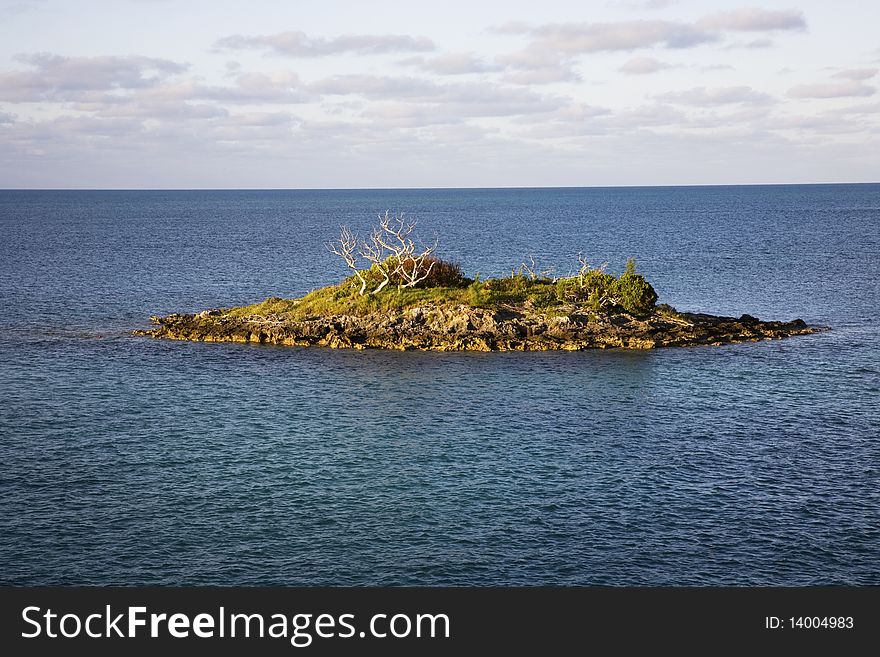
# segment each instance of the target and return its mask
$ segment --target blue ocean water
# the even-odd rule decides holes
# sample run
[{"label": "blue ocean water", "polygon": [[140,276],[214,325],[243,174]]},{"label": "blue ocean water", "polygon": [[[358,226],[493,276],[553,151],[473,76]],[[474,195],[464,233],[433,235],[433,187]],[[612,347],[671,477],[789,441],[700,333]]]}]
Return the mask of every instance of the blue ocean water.
[{"label": "blue ocean water", "polygon": [[[0,584],[568,585],[765,585],[880,584],[880,184],[734,187],[320,191],[0,191]],[[634,352],[467,354],[356,352],[253,345],[164,342],[129,335],[152,315],[254,302],[269,296],[299,296],[346,273],[322,246],[344,222],[364,231],[386,208],[415,217],[426,240],[439,235],[441,255],[485,276],[503,274],[530,257],[563,275],[576,268],[579,251],[619,272],[632,255],[665,301],[683,310],[805,321],[832,327],[831,332],[765,343]]]}]

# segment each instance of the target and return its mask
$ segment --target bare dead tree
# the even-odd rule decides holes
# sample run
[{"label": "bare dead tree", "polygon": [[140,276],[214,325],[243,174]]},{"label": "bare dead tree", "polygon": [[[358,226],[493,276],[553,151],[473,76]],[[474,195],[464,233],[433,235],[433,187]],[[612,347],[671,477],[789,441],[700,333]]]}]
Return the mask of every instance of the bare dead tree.
[{"label": "bare dead tree", "polygon": [[[390,256],[384,262],[393,264],[393,270],[390,266],[388,272],[389,278],[399,276],[398,290],[413,287],[430,275],[435,263],[430,257],[436,249],[436,243],[430,247],[425,247],[417,254],[415,243],[410,236],[416,227],[417,221],[408,222],[402,213],[394,218],[386,211],[384,216],[380,215],[379,229],[374,234],[374,242],[389,252]],[[429,266],[424,266],[427,261]]]},{"label": "bare dead tree", "polygon": [[397,282],[398,290],[414,286],[428,277],[436,264],[435,260],[431,257],[437,246],[423,247],[417,252],[416,244],[411,236],[416,226],[416,221],[407,221],[403,214],[395,216],[386,211],[383,215],[379,215],[379,224],[373,231],[368,240],[359,240],[348,227],[343,227],[339,238],[327,244],[327,249],[340,257],[349,269],[353,270],[361,283],[359,295],[365,295],[368,285],[368,280],[357,266],[359,257],[369,263],[370,268],[378,272],[383,278],[369,294],[377,294],[393,281]]},{"label": "bare dead tree", "polygon": [[363,295],[366,289],[367,281],[357,266],[356,252],[359,245],[359,239],[346,225],[341,228],[339,239],[326,243],[327,249],[332,253],[340,257],[345,263],[348,268],[352,270],[361,283],[359,295]]},{"label": "bare dead tree", "polygon": [[578,274],[579,277],[582,278],[590,271],[591,267],[589,263],[583,255],[582,253],[579,253],[577,257],[578,263],[580,264],[580,268]]},{"label": "bare dead tree", "polygon": [[537,267],[533,256],[529,256],[529,258],[531,265],[524,264],[523,262],[520,266],[520,274],[524,273],[533,281],[538,278],[537,270],[536,272]]},{"label": "bare dead tree", "polygon": [[540,270],[533,256],[529,255],[530,264],[522,263],[520,267],[520,274],[525,274],[533,281],[549,278],[553,272],[553,268],[551,268]]},{"label": "bare dead tree", "polygon": [[603,273],[608,267],[608,262],[603,263],[600,265],[595,267],[589,264],[586,258],[579,252],[577,259],[580,266],[577,276],[581,278],[585,276],[591,271],[595,270]]}]

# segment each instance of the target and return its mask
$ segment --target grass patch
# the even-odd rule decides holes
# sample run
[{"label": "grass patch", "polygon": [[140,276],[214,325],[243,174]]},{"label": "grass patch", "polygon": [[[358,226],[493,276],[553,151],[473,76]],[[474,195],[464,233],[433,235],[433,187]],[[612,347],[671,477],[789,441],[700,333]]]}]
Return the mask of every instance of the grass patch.
[{"label": "grass patch", "polygon": [[361,316],[381,312],[398,312],[430,303],[449,304],[467,304],[467,289],[442,287],[395,289],[384,290],[377,294],[358,295],[357,287],[344,283],[314,291],[299,299],[287,300],[274,297],[257,304],[229,309],[223,312],[228,316],[237,317],[252,315],[283,315],[293,318],[303,318],[311,316],[344,315],[356,315]]}]

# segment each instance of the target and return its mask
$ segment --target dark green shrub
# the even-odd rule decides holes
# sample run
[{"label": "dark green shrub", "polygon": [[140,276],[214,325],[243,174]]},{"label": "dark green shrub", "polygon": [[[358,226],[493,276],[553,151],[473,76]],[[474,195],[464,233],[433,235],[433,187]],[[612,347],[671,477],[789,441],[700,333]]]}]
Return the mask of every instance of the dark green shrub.
[{"label": "dark green shrub", "polygon": [[644,315],[653,313],[658,296],[655,290],[642,275],[637,273],[635,269],[635,260],[630,258],[627,263],[626,269],[616,281],[614,289],[618,304],[627,311],[636,315]]},{"label": "dark green shrub", "polygon": [[609,309],[615,305],[616,299],[616,287],[617,279],[611,274],[599,269],[590,269],[570,278],[560,279],[556,284],[556,293],[560,301],[576,303],[588,303],[594,310],[599,311],[605,309]]},{"label": "dark green shrub", "polygon": [[536,308],[541,309],[551,308],[558,305],[558,300],[552,285],[544,283],[535,286],[528,296],[529,300],[533,303]]},{"label": "dark green shrub", "polygon": [[556,282],[556,296],[559,301],[570,303],[585,303],[594,310],[606,312],[624,310],[636,315],[647,315],[654,311],[657,295],[653,288],[642,275],[636,272],[634,260],[630,259],[623,274],[618,278],[600,268],[584,269],[576,276],[561,279]]},{"label": "dark green shrub", "polygon": [[586,292],[588,298],[596,297],[602,300],[613,301],[616,280],[613,275],[599,269],[592,269],[580,277],[582,282],[582,287]]}]

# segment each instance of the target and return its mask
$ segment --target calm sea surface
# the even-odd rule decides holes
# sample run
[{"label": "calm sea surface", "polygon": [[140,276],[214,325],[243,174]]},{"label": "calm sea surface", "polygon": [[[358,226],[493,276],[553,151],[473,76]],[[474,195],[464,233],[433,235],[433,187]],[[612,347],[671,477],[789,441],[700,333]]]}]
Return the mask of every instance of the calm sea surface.
[{"label": "calm sea surface", "polygon": [[[573,585],[880,585],[880,185],[798,186],[502,190],[294,191],[0,191],[0,584]],[[632,255],[664,301],[684,310],[806,321],[833,327],[831,332],[776,342],[635,352],[460,354],[357,352],[250,345],[161,342],[128,334],[148,324],[148,316],[296,296],[339,279],[345,270],[322,246],[344,222],[363,231],[385,209],[409,213],[427,240],[438,234],[443,255],[484,276],[506,273],[530,256],[562,275],[576,268],[578,251],[618,272]]]}]

